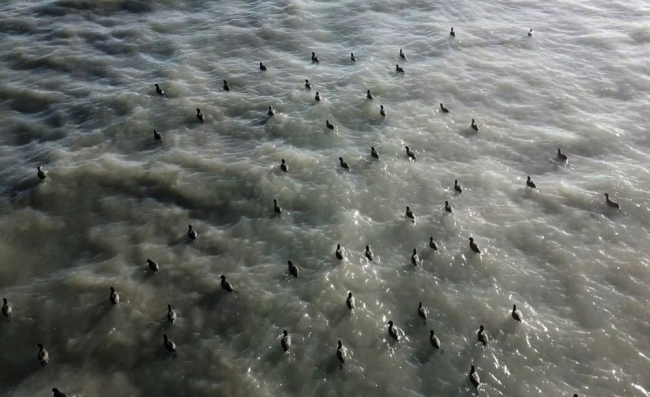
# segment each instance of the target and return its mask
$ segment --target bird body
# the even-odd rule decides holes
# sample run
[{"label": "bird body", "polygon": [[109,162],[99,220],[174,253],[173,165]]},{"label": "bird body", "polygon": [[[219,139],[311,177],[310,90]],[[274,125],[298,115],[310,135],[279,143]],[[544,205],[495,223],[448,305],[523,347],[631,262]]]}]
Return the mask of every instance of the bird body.
[{"label": "bird body", "polygon": [[528,176],[527,179],[526,183],[527,187],[528,187],[532,189],[536,189],[537,187],[535,183],[532,180],[530,176]]},{"label": "bird body", "polygon": [[291,336],[292,335],[288,334],[287,330],[283,330],[283,335],[281,341],[281,346],[283,350],[285,353],[289,352],[291,344]]},{"label": "bird body", "polygon": [[259,64],[259,69],[262,71],[266,71],[267,69],[268,68],[264,65],[263,64],[261,61]]},{"label": "bird body", "polygon": [[285,159],[282,159],[281,162],[280,167],[282,172],[288,172],[289,168],[288,164],[286,163]]},{"label": "bird body", "polygon": [[469,239],[469,245],[471,250],[476,253],[480,254],[481,252],[481,251],[477,244],[471,236]]},{"label": "bird body", "polygon": [[419,302],[418,311],[418,316],[423,319],[425,324],[426,324],[426,320],[428,316],[428,311],[424,306],[423,308],[422,302]]},{"label": "bird body", "polygon": [[344,169],[349,171],[350,169],[349,165],[344,161],[342,157],[339,157],[340,166]]},{"label": "bird body", "polygon": [[230,92],[230,87],[227,81],[225,80],[223,80],[223,89],[228,92],[229,90]]},{"label": "bird body", "polygon": [[409,160],[415,161],[416,159],[416,157],[413,151],[412,152],[408,146],[405,146],[406,153]]},{"label": "bird body", "polygon": [[160,88],[159,84],[155,84],[156,92],[159,95],[163,96],[164,94],[164,92],[162,88]]},{"label": "bird body", "polygon": [[192,225],[188,225],[188,229],[187,236],[192,240],[196,239],[198,237],[198,233],[194,230],[193,231]]},{"label": "bird body", "polygon": [[274,199],[274,212],[277,214],[281,214],[282,212],[283,211],[281,206],[279,205],[278,204],[276,199]]},{"label": "bird body", "polygon": [[111,292],[109,296],[110,301],[115,305],[119,303],[119,295],[112,286],[110,289]]},{"label": "bird body", "polygon": [[162,136],[156,131],[156,129],[153,130],[153,135],[155,140],[162,140]]},{"label": "bird body", "polygon": [[173,310],[171,305],[169,303],[168,308],[167,317],[170,323],[175,323],[177,316],[176,312]]},{"label": "bird body", "polygon": [[528,36],[531,37],[533,36],[533,29],[530,29],[528,33]]},{"label": "bird body", "polygon": [[516,305],[513,305],[512,316],[513,319],[519,322],[522,322],[523,318],[521,311],[517,309]]},{"label": "bird body", "polygon": [[436,336],[434,331],[432,330],[430,330],[430,342],[433,347],[437,349],[440,349],[441,347],[441,343],[438,337]]},{"label": "bird body", "polygon": [[403,73],[405,72],[404,69],[397,64],[396,67],[396,72],[399,73]]},{"label": "bird body", "polygon": [[472,129],[476,131],[479,131],[478,125],[475,123],[475,119],[472,119],[471,126]]},{"label": "bird body", "polygon": [[12,308],[8,303],[7,299],[3,297],[2,313],[6,318],[8,322],[12,314]]},{"label": "bird body", "polygon": [[46,179],[47,176],[45,171],[42,168],[42,166],[37,166],[37,174],[38,178],[42,180]]},{"label": "bird body", "polygon": [[477,336],[478,342],[479,342],[485,346],[488,344],[488,340],[489,340],[487,333],[486,333],[483,325],[480,325],[479,332],[478,330]]},{"label": "bird body", "polygon": [[620,207],[618,203],[610,199],[608,193],[605,193],[606,201],[607,206],[618,209],[620,209]]},{"label": "bird body", "polygon": [[355,299],[352,294],[352,292],[349,292],[346,300],[346,304],[347,306],[350,310],[354,308],[355,306]]},{"label": "bird body", "polygon": [[380,115],[384,117],[386,117],[386,112],[383,105],[380,105]]},{"label": "bird body", "polygon": [[149,267],[152,271],[157,272],[159,271],[159,265],[155,262],[149,259],[147,259],[147,264],[148,262]]},{"label": "bird body", "polygon": [[305,88],[308,90],[312,89],[311,88],[311,84],[310,84],[308,79],[306,79],[305,82]]},{"label": "bird body", "polygon": [[449,113],[449,111],[441,102],[440,104],[440,108],[443,113]]},{"label": "bird body", "polygon": [[351,60],[352,62],[356,62],[356,58],[352,52],[351,54]]},{"label": "bird body", "polygon": [[413,251],[411,258],[411,262],[416,268],[420,263],[420,259],[418,254],[416,248],[414,248]]},{"label": "bird body", "polygon": [[299,277],[299,268],[290,261],[288,261],[288,269],[289,273],[292,277],[297,278]]},{"label": "bird body", "polygon": [[455,37],[456,35],[456,34],[453,27],[452,27],[450,32],[450,36],[451,36]]},{"label": "bird body", "polygon": [[445,211],[451,213],[453,212],[452,208],[448,202],[449,201],[445,201]]},{"label": "bird body", "polygon": [[412,220],[414,223],[415,221],[415,217],[413,212],[408,205],[406,208],[405,215],[405,217]]},{"label": "bird body", "polygon": [[338,343],[337,352],[337,357],[340,363],[342,369],[344,363],[345,363],[347,356],[347,348],[343,345],[341,341],[339,339]]},{"label": "bird body", "polygon": [[315,99],[316,101],[320,101],[321,100],[321,96],[320,96],[319,92],[316,92]]},{"label": "bird body", "polygon": [[267,113],[268,116],[274,116],[275,114],[275,110],[271,107],[273,106],[269,106]]},{"label": "bird body", "polygon": [[64,393],[60,391],[56,388],[54,388],[52,389],[53,395],[53,397],[67,397],[67,394]]},{"label": "bird body", "polygon": [[401,48],[399,54],[400,58],[405,60],[407,59]]},{"label": "bird body", "polygon": [[372,251],[371,250],[369,245],[367,245],[364,252],[365,256],[369,261],[373,261],[374,259],[374,255]]},{"label": "bird body", "polygon": [[315,52],[312,52],[312,54],[311,59],[313,63],[319,63],[319,59],[315,54]]},{"label": "bird body", "polygon": [[326,123],[326,127],[331,130],[334,130],[335,126],[332,123],[331,124],[327,118]]},{"label": "bird body", "polygon": [[436,244],[433,239],[433,237],[430,237],[429,243],[429,247],[435,251],[439,250]]},{"label": "bird body", "polygon": [[39,350],[37,354],[37,357],[41,365],[44,366],[48,364],[49,362],[49,354],[47,350],[45,349],[41,343],[40,343],[36,346],[38,346]]},{"label": "bird body", "polygon": [[234,292],[236,293],[238,292],[234,290],[234,288],[230,282],[225,279],[227,278],[223,275],[221,275],[221,285],[222,289],[230,293],[230,292]]},{"label": "bird body", "polygon": [[371,157],[376,158],[374,159],[379,159],[379,155],[375,148],[373,147],[371,147]]},{"label": "bird body", "polygon": [[372,93],[371,94],[371,90],[367,90],[367,93],[366,98],[370,100],[372,100],[374,97]]},{"label": "bird body", "polygon": [[472,364],[469,375],[469,379],[471,383],[475,388],[476,389],[478,395],[478,388],[481,383],[480,378],[478,374],[475,370],[474,364],[473,366]]},{"label": "bird body", "polygon": [[561,152],[560,148],[559,147],[557,150],[557,156],[558,160],[566,162],[568,161],[568,156],[565,154]]},{"label": "bird body", "polygon": [[462,194],[462,189],[460,185],[459,185],[457,180],[455,180],[454,187],[454,189],[457,193]]},{"label": "bird body", "polygon": [[196,111],[197,111],[196,116],[197,120],[202,124],[204,121],[204,116],[199,108],[197,108]]},{"label": "bird body", "polygon": [[168,337],[165,333],[164,336],[164,342],[163,344],[165,349],[171,352],[176,353],[176,346],[174,342],[170,339]]},{"label": "bird body", "polygon": [[342,261],[344,257],[343,256],[340,244],[337,244],[337,247],[335,253],[336,258],[340,261]]},{"label": "bird body", "polygon": [[399,341],[400,337],[400,332],[401,330],[396,326],[394,324],[391,319],[388,323],[389,327],[388,328],[388,335],[396,341]]}]

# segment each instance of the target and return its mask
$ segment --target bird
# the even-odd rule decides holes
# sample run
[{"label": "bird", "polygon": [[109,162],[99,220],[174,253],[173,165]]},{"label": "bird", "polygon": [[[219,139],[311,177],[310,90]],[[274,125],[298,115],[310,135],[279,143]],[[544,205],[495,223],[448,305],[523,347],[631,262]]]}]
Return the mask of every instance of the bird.
[{"label": "bird", "polygon": [[423,307],[422,302],[419,302],[418,311],[418,313],[419,317],[423,319],[425,324],[426,324],[426,321],[428,314],[427,308]]},{"label": "bird", "polygon": [[474,386],[477,393],[478,395],[478,388],[481,383],[480,378],[478,374],[475,370],[474,364],[473,366],[472,364],[469,374],[469,379],[472,385]]},{"label": "bird", "polygon": [[400,332],[401,330],[396,326],[394,324],[392,320],[391,319],[388,323],[389,327],[388,328],[388,332],[389,336],[393,338],[395,341],[399,341],[400,337]]},{"label": "bird", "polygon": [[379,159],[379,154],[374,147],[371,147],[371,157],[376,158],[374,159]]},{"label": "bird", "polygon": [[399,54],[400,58],[405,60],[407,59],[402,49],[400,49],[400,53]]},{"label": "bird", "polygon": [[312,62],[317,63],[319,63],[319,59],[315,54],[315,52],[312,52],[312,54],[311,58]]},{"label": "bird", "polygon": [[64,393],[60,391],[56,388],[53,388],[52,390],[53,394],[54,392],[53,397],[67,397],[67,394]]},{"label": "bird", "polygon": [[290,350],[291,342],[291,336],[288,332],[287,330],[283,330],[283,335],[281,339],[281,346],[284,352],[286,353]]},{"label": "bird", "polygon": [[406,206],[405,217],[411,219],[414,223],[415,221],[415,217],[413,212],[410,208],[409,206]]},{"label": "bird", "polygon": [[380,105],[380,115],[384,117],[386,117],[386,112],[383,105]]},{"label": "bird", "polygon": [[47,176],[45,171],[42,168],[42,166],[37,166],[37,176],[42,180],[46,179]]},{"label": "bird", "polygon": [[352,294],[352,292],[349,292],[347,297],[346,302],[347,307],[351,310],[352,309],[355,307],[355,300]]},{"label": "bird", "polygon": [[529,188],[533,189],[537,188],[536,184],[533,182],[530,176],[528,176],[527,179],[526,184]]},{"label": "bird", "polygon": [[165,349],[171,352],[176,353],[176,346],[174,342],[170,339],[168,338],[167,334],[165,334],[163,335],[164,339],[164,343],[163,344]]},{"label": "bird", "polygon": [[2,314],[6,317],[7,321],[9,321],[9,320],[12,315],[12,308],[8,303],[7,299],[5,298],[3,298]]},{"label": "bird", "polygon": [[352,52],[351,54],[351,60],[352,62],[356,62],[356,58]]},{"label": "bird", "polygon": [[335,130],[333,129],[335,128],[333,124],[329,122],[328,118],[326,121],[326,127],[331,130]]},{"label": "bird", "polygon": [[157,273],[159,270],[159,265],[155,262],[153,260],[147,259],[147,263],[148,263],[150,269],[155,272]]},{"label": "bird", "polygon": [[440,104],[440,108],[443,113],[449,113],[449,111],[441,102]]},{"label": "bird", "polygon": [[408,146],[405,146],[406,153],[408,158],[411,160],[415,161],[416,160],[416,156],[415,156],[414,152],[412,152]]},{"label": "bird", "polygon": [[606,203],[609,207],[615,208],[619,209],[620,207],[618,203],[610,199],[608,193],[605,193]]},{"label": "bird", "polygon": [[445,201],[445,211],[451,213],[453,212],[452,208],[449,204],[448,201]]},{"label": "bird", "polygon": [[204,116],[199,108],[197,108],[196,111],[197,111],[196,116],[197,120],[201,123],[205,122],[204,121]]},{"label": "bird", "polygon": [[364,251],[365,256],[369,261],[373,261],[374,259],[374,254],[371,250],[369,245],[366,245],[365,252]]},{"label": "bird", "polygon": [[396,67],[396,72],[399,73],[404,73],[404,69],[397,64]]},{"label": "bird", "polygon": [[513,305],[512,316],[513,319],[519,322],[522,322],[523,318],[521,311],[517,309],[516,305]]},{"label": "bird", "polygon": [[154,129],[153,132],[153,136],[155,140],[162,140],[162,138],[161,134],[156,131],[156,129]]},{"label": "bird", "polygon": [[475,119],[472,119],[471,126],[471,128],[475,130],[475,131],[479,131],[478,125],[475,123]]},{"label": "bird", "polygon": [[259,69],[262,71],[266,71],[267,69],[268,68],[264,65],[263,64],[261,61],[259,64]]},{"label": "bird", "polygon": [[435,334],[434,330],[430,330],[430,337],[429,339],[431,344],[434,348],[439,349],[441,348],[441,343],[439,339]]},{"label": "bird", "polygon": [[343,365],[347,357],[347,349],[342,343],[339,339],[338,341],[337,353],[337,357],[340,362],[341,369],[342,367],[343,369]]},{"label": "bird", "polygon": [[418,254],[416,248],[414,248],[413,251],[411,258],[411,262],[416,268],[420,263],[420,259]]},{"label": "bird", "polygon": [[239,293],[235,290],[234,289],[232,285],[228,280],[227,282],[225,275],[221,275],[221,285],[222,289],[230,293],[231,291],[237,294]]},{"label": "bird", "polygon": [[557,151],[557,158],[561,161],[567,162],[568,160],[568,156],[561,152],[560,148],[558,148]]},{"label": "bird", "polygon": [[471,250],[476,253],[481,253],[481,251],[478,246],[476,242],[474,241],[473,237],[470,237],[469,240],[469,245]]},{"label": "bird", "polygon": [[371,94],[371,90],[367,90],[367,93],[366,98],[370,100],[372,100],[374,97],[372,93]]},{"label": "bird", "polygon": [[230,87],[227,81],[225,80],[223,80],[223,89],[228,92],[229,90],[230,92]]},{"label": "bird", "polygon": [[114,287],[110,287],[110,290],[111,292],[109,296],[110,301],[115,305],[119,303],[119,294],[115,291]]},{"label": "bird", "polygon": [[488,344],[488,337],[483,325],[480,325],[479,332],[478,330],[477,336],[478,342],[482,343],[484,346]]},{"label": "bird", "polygon": [[269,106],[267,113],[268,116],[274,116],[275,114],[275,110],[271,107],[273,106]]},{"label": "bird", "polygon": [[288,172],[289,168],[288,164],[286,163],[285,159],[281,159],[280,169],[284,172]]},{"label": "bird", "polygon": [[163,96],[164,94],[164,92],[162,88],[160,88],[159,84],[155,84],[156,92],[159,95]]},{"label": "bird", "polygon": [[528,33],[528,36],[531,37],[533,36],[533,29],[531,28]]},{"label": "bird", "polygon": [[316,101],[320,101],[321,100],[321,96],[320,96],[319,92],[316,92],[315,99]]},{"label": "bird", "polygon": [[344,161],[342,157],[339,157],[340,166],[344,169],[349,171],[350,169],[349,165]]},{"label": "bird", "polygon": [[299,268],[290,261],[288,261],[288,266],[289,274],[294,277],[296,278],[299,277]]},{"label": "bird", "polygon": [[343,259],[343,255],[342,253],[340,244],[337,244],[337,247],[335,253],[336,258],[340,261],[344,260]]},{"label": "bird", "polygon": [[283,211],[281,206],[279,205],[278,204],[276,199],[273,200],[274,204],[274,212],[277,214],[281,214],[282,212]]},{"label": "bird", "polygon": [[436,244],[433,239],[433,237],[430,237],[429,244],[429,246],[432,250],[437,251],[438,251],[438,248]]},{"label": "bird", "polygon": [[44,366],[48,364],[49,362],[49,354],[47,350],[45,349],[41,343],[38,343],[37,345],[39,349],[38,354],[37,352],[37,357],[41,365]]},{"label": "bird", "polygon": [[170,323],[175,323],[177,316],[176,312],[173,310],[171,304],[168,304],[168,308],[167,317]]},{"label": "bird", "polygon": [[458,184],[458,180],[455,180],[454,185],[454,189],[457,193],[462,194],[462,189],[460,185]]},{"label": "bird", "polygon": [[311,88],[311,84],[310,84],[308,79],[305,79],[305,88],[308,90],[312,89]]},{"label": "bird", "polygon": [[455,37],[456,35],[456,34],[453,27],[452,27],[450,32],[450,36],[451,36]]},{"label": "bird", "polygon": [[187,235],[191,240],[195,240],[198,236],[198,234],[192,227],[192,225],[188,225],[188,230]]}]

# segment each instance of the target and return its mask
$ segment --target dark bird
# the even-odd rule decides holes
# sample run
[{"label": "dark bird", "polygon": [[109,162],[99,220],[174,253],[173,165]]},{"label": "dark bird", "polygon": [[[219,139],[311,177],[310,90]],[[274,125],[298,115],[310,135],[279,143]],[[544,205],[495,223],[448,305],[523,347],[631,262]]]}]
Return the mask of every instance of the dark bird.
[{"label": "dark bird", "polygon": [[374,159],[379,159],[379,154],[374,147],[371,147],[371,157],[376,158]]},{"label": "dark bird", "polygon": [[12,315],[12,308],[8,303],[7,299],[5,298],[3,298],[2,314],[6,317],[7,321],[9,321],[9,320]]},{"label": "dark bird", "polygon": [[478,387],[479,387],[481,383],[480,378],[478,374],[475,370],[474,364],[473,366],[472,364],[469,374],[469,379],[471,383],[475,388],[477,394],[478,396]]},{"label": "dark bird", "polygon": [[349,292],[346,300],[346,304],[349,309],[353,309],[355,306],[355,299],[352,294],[352,292]]},{"label": "dark bird", "polygon": [[197,108],[196,111],[197,111],[196,116],[197,120],[201,123],[205,122],[204,121],[204,116],[199,108]]},{"label": "dark bird", "polygon": [[160,88],[159,84],[155,84],[156,92],[157,94],[162,96],[163,94],[164,96],[164,92],[162,88]]},{"label": "dark bird", "polygon": [[430,237],[429,244],[429,246],[432,250],[437,251],[438,251],[438,248],[436,244],[433,239],[433,237]]},{"label": "dark bird", "polygon": [[374,259],[374,255],[372,251],[371,250],[369,245],[366,245],[365,252],[364,251],[365,256],[369,261],[373,261]]},{"label": "dark bird", "polygon": [[165,333],[163,336],[164,337],[164,341],[163,344],[165,349],[171,352],[176,353],[176,346],[174,342],[170,339],[168,337]]},{"label": "dark bird", "polygon": [[147,259],[147,264],[148,262],[149,267],[152,271],[157,272],[159,271],[159,265],[155,262],[153,260]]},{"label": "dark bird", "polygon": [[311,88],[311,84],[310,84],[308,79],[305,79],[305,88],[308,90],[312,89]]},{"label": "dark bird", "polygon": [[335,253],[336,258],[340,261],[344,260],[343,259],[343,255],[342,253],[340,244],[337,244],[337,247]]},{"label": "dark bird", "polygon": [[408,146],[405,146],[406,153],[408,158],[411,160],[415,161],[416,160],[416,156],[415,156],[414,152],[411,151]]},{"label": "dark bird", "polygon": [[335,128],[333,124],[328,121],[330,120],[326,120],[326,127],[331,130],[335,130],[333,129]]},{"label": "dark bird", "polygon": [[288,266],[289,274],[294,277],[296,278],[299,277],[299,268],[290,261],[288,261]]},{"label": "dark bird", "polygon": [[268,68],[264,65],[263,64],[261,61],[259,64],[259,69],[262,71],[266,71],[267,69]]},{"label": "dark bird", "polygon": [[317,63],[319,63],[319,59],[315,54],[315,52],[312,52],[312,54],[311,58],[312,62]]},{"label": "dark bird", "polygon": [[565,162],[569,161],[568,160],[568,156],[561,152],[560,148],[558,148],[557,152],[557,156],[558,160]]},{"label": "dark bird", "polygon": [[109,297],[110,301],[114,304],[118,304],[119,302],[119,294],[115,291],[114,287],[110,287],[110,292],[111,290]]},{"label": "dark bird", "polygon": [[343,345],[341,341],[339,339],[338,344],[337,353],[337,357],[340,362],[341,369],[342,367],[343,369],[343,365],[347,357],[347,348]]},{"label": "dark bird", "polygon": [[169,304],[168,307],[167,317],[170,323],[175,323],[177,316],[176,312],[173,310],[171,304]]},{"label": "dark bird", "polygon": [[228,91],[226,92],[230,91],[230,87],[227,81],[225,80],[223,80],[223,90]]},{"label": "dark bird", "polygon": [[537,188],[536,184],[533,182],[530,176],[528,176],[527,179],[526,184],[529,188],[533,189]]},{"label": "dark bird", "polygon": [[449,113],[448,107],[447,109],[441,102],[440,104],[440,108],[443,113]]},{"label": "dark bird", "polygon": [[274,116],[275,114],[275,110],[271,107],[273,106],[269,106],[267,113],[268,116]]},{"label": "dark bird", "polygon": [[372,93],[371,94],[371,90],[367,90],[367,93],[366,98],[370,100],[372,100],[374,97]]},{"label": "dark bird", "polygon": [[222,289],[230,293],[231,292],[238,294],[238,293],[234,288],[230,282],[225,279],[227,278],[223,275],[221,275],[221,285]]},{"label": "dark bird", "polygon": [[380,115],[384,117],[386,117],[386,112],[383,105],[380,105]]},{"label": "dark bird", "polygon": [[39,349],[38,354],[37,352],[37,357],[41,365],[44,366],[48,364],[49,362],[49,354],[47,350],[45,349],[41,343],[38,343],[37,345]]},{"label": "dark bird", "polygon": [[476,242],[474,241],[473,237],[470,237],[469,240],[469,245],[471,250],[476,253],[481,253],[481,251],[478,246]]},{"label": "dark bird", "polygon": [[198,236],[198,234],[192,227],[192,225],[188,225],[188,230],[187,235],[191,240],[195,240]]},{"label": "dark bird", "polygon": [[280,165],[281,171],[286,172],[288,172],[289,168],[288,164],[286,163],[285,159],[281,159],[281,163]]},{"label": "dark bird", "polygon": [[416,248],[414,248],[413,251],[411,258],[411,262],[416,268],[420,263],[420,259],[418,254]]},{"label": "dark bird", "polygon": [[404,73],[404,69],[397,64],[396,67],[396,72],[399,73]]},{"label": "dark bird", "polygon": [[472,129],[476,131],[479,131],[478,125],[475,123],[475,119],[472,119],[471,126]]},{"label": "dark bird", "polygon": [[454,36],[455,38],[456,34],[453,27],[452,27],[450,32],[450,36]]},{"label": "dark bird", "polygon": [[430,330],[430,337],[429,339],[432,346],[437,349],[441,349],[441,343],[438,337],[436,336],[434,331],[432,330]]},{"label": "dark bird", "polygon": [[521,311],[517,309],[516,305],[513,305],[512,316],[513,319],[519,322],[522,322],[523,318]]},{"label": "dark bird", "polygon": [[351,54],[351,60],[352,62],[356,62],[356,58],[352,52]]},{"label": "dark bird", "polygon": [[153,136],[155,140],[162,140],[162,138],[161,134],[159,134],[156,130],[155,128],[153,131]]},{"label": "dark bird", "polygon": [[388,332],[389,336],[393,338],[395,341],[399,341],[400,337],[400,333],[401,331],[398,327],[394,325],[392,320],[388,322],[389,327],[388,328]]},{"label": "dark bird", "polygon": [[341,158],[343,157],[339,157],[340,166],[344,169],[349,171],[350,169],[349,165]]},{"label": "dark bird", "polygon": [[478,342],[479,342],[484,345],[484,346],[488,344],[488,337],[483,325],[480,325],[479,332],[478,330],[477,336]]},{"label": "dark bird", "polygon": [[607,206],[614,208],[619,209],[620,207],[618,203],[610,199],[608,193],[605,193],[606,202]]},{"label": "dark bird", "polygon": [[64,393],[60,391],[56,388],[53,388],[52,390],[53,394],[54,392],[53,397],[67,397],[67,394]]},{"label": "dark bird", "polygon": [[319,92],[316,92],[315,99],[316,101],[320,101],[321,100],[321,96],[320,96]]},{"label": "dark bird", "polygon": [[278,204],[276,199],[273,200],[274,204],[274,212],[277,214],[281,214],[282,212],[283,211],[281,206],[279,205]]},{"label": "dark bird", "polygon": [[408,205],[406,208],[405,215],[405,217],[412,220],[414,223],[415,221],[415,217],[413,212]]},{"label": "dark bird", "polygon": [[38,178],[42,180],[46,179],[47,176],[45,171],[42,168],[42,166],[37,166],[37,174]]},{"label": "dark bird", "polygon": [[528,36],[531,37],[533,36],[533,29],[531,28],[528,33]]},{"label": "dark bird", "polygon": [[451,213],[453,212],[452,208],[449,204],[448,201],[445,201],[445,211]]},{"label": "dark bird", "polygon": [[454,189],[457,193],[462,194],[462,189],[460,185],[458,184],[458,180],[455,180],[454,185]]},{"label": "dark bird", "polygon": [[405,60],[407,59],[405,55],[402,50],[401,48],[399,54],[400,58]]},{"label": "dark bird", "polygon": [[428,316],[428,312],[426,308],[424,306],[423,308],[422,302],[419,302],[418,311],[418,313],[419,317],[423,319],[425,324],[426,324],[426,320]]},{"label": "dark bird", "polygon": [[285,353],[289,352],[291,344],[291,335],[286,331],[288,330],[283,330],[283,335],[281,339],[281,344],[282,348]]}]

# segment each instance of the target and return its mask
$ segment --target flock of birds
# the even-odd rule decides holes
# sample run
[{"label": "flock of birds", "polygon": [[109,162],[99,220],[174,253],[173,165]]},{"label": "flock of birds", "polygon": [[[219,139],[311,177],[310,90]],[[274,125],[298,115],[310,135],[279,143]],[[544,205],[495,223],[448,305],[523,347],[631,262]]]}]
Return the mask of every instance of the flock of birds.
[{"label": "flock of birds", "polygon": [[[397,342],[406,334],[392,320],[387,323],[387,331],[390,338]],[[336,355],[342,369],[348,357],[348,349],[340,339],[337,343]],[[471,365],[468,375],[468,379],[478,395],[478,390],[482,383],[474,365]],[[292,342],[291,334],[287,330],[283,330],[280,341],[281,347],[285,353],[290,353]],[[41,343],[38,343],[37,359],[43,367],[49,363],[50,357],[48,352]],[[429,330],[429,340],[434,349],[444,352],[441,341],[433,330]],[[477,341],[484,346],[488,345],[489,338],[484,326],[480,325],[477,335]],[[169,338],[167,334],[163,334],[163,347],[170,352],[176,355],[176,344]],[[3,298],[2,313],[8,321],[12,318],[13,309],[6,298]],[[221,275],[221,288],[228,293],[238,293],[227,279],[225,275]],[[299,268],[292,261],[288,261],[288,272],[291,277],[298,278],[300,274]],[[420,301],[416,313],[426,323],[429,311]],[[513,304],[511,315],[512,319],[520,323],[523,321],[523,313]],[[120,298],[114,287],[110,287],[109,301],[114,305],[119,304]],[[473,237],[469,237],[469,247],[472,252],[481,255],[481,250]],[[168,322],[175,323],[178,316],[169,303],[167,314]],[[415,247],[410,258],[415,270],[421,263]],[[351,291],[346,298],[346,304],[349,310],[353,310],[355,306],[355,299]],[[196,240],[199,236],[192,226],[188,224],[187,236],[189,240]],[[374,262],[374,254],[369,245],[366,245],[364,255],[368,261]],[[611,199],[605,192],[605,202],[608,207],[619,209],[619,204]],[[406,206],[405,217],[415,224],[416,217],[410,207]],[[569,161],[568,156],[558,148],[556,156],[557,160],[565,163]],[[341,262],[345,258],[340,244],[336,245],[335,258]],[[159,265],[151,259],[147,259],[147,263],[150,270],[157,273],[160,269]],[[405,145],[406,157],[409,161],[416,161],[416,154]],[[47,172],[39,165],[37,171],[37,177],[42,180],[47,179]],[[275,214],[281,215],[283,210],[275,198],[273,209]],[[199,123],[204,123],[205,117],[198,107],[195,115]],[[289,166],[283,158],[280,164],[280,171],[289,173]],[[339,156],[339,164],[342,169],[350,171],[350,166]],[[526,186],[531,189],[537,189],[536,185],[528,175],[526,182]],[[431,250],[438,251],[438,246],[431,236],[428,245]],[[56,388],[52,388],[55,397],[67,397],[67,395]],[[463,190],[456,179],[454,185],[454,191],[458,194],[462,194]],[[379,159],[379,152],[372,146],[370,154],[373,159]],[[156,93],[161,96],[165,95],[164,91],[159,84],[155,84]],[[452,214],[453,210],[448,201],[445,201],[444,210]],[[154,129],[153,134],[155,140],[161,141],[163,136]],[[469,127],[478,132],[479,128],[473,118]],[[270,105],[266,114],[270,117],[275,115],[274,108]],[[320,63],[319,59],[313,51],[311,57],[312,63]],[[449,113],[449,109],[440,102],[440,112]],[[326,119],[326,127],[332,131],[335,127],[330,121]],[[231,91],[228,83],[225,79],[222,86],[225,91]],[[369,101],[374,99],[371,90],[367,90],[366,97]],[[386,118],[386,109],[380,104],[380,115]],[[395,69],[396,73],[406,73],[398,63]],[[404,60],[408,59],[401,48],[398,56]],[[260,71],[267,71],[267,67],[260,61],[259,66]],[[305,79],[305,89],[311,90],[311,83]],[[315,101],[321,101],[320,93],[316,92]],[[351,52],[351,62],[356,62],[356,56]],[[452,26],[450,36],[455,37],[456,33]],[[533,28],[528,33],[529,37],[533,35]],[[576,393],[572,397],[579,397]]]}]

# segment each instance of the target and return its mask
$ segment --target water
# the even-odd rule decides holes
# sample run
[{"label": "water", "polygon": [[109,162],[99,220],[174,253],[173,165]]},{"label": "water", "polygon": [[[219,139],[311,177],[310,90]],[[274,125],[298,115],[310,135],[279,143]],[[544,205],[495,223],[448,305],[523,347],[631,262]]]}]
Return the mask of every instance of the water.
[{"label": "water", "polygon": [[[650,334],[647,166],[650,144],[645,128],[650,90],[650,7],[643,1],[398,1],[272,1],[6,0],[0,4],[0,164],[0,293],[14,306],[13,320],[0,322],[0,396],[45,396],[54,387],[74,396],[206,396],[473,395],[466,375],[473,363],[485,384],[479,391],[486,396],[649,396]],[[386,332],[388,319],[404,330],[407,339],[392,344]],[[336,358],[336,341],[341,339],[352,354],[341,371]],[[293,335],[292,354],[283,356],[279,336],[284,328]],[[482,323],[492,339],[487,349],[476,345],[476,331]],[[39,341],[50,351],[50,364],[42,368],[35,357]],[[227,295],[220,288],[219,276],[224,273],[240,293]],[[445,353],[434,352],[428,341],[430,328],[440,337]],[[177,358],[162,348],[165,332],[177,345]],[[287,278],[287,259],[301,267],[300,279]],[[526,322],[517,325],[510,317],[512,303],[522,310]],[[416,315],[419,300],[430,310],[426,326]],[[474,236],[485,255],[474,255],[468,248],[468,237]],[[621,212],[606,207],[605,191],[621,203]],[[409,260],[416,247],[424,263],[415,272]],[[554,160],[558,146],[571,157],[568,166]],[[350,314],[344,302],[352,290],[359,306]],[[362,249],[370,243],[377,263],[366,263]],[[179,313],[176,324],[166,322],[167,303]],[[402,217],[408,204],[418,217],[414,226]],[[108,301],[110,285],[121,294],[118,307]],[[200,233],[190,244],[184,236],[189,223]],[[339,265],[333,253],[340,242],[347,258]],[[281,218],[273,217],[273,198],[286,210]],[[431,235],[442,249],[436,255],[426,247]],[[49,171],[44,183],[35,176],[37,164]],[[159,274],[149,272],[147,257],[161,264]],[[350,163],[351,173],[338,170],[338,156]],[[528,174],[538,184],[538,192],[524,187]],[[417,162],[406,162],[406,145],[416,152]],[[193,117],[198,106],[207,118],[202,126]],[[454,178],[464,187],[462,197],[453,193]],[[269,121],[264,114],[270,104],[279,112]],[[282,157],[291,167],[287,175],[278,170]],[[378,149],[381,160],[371,161],[370,146]],[[441,101],[452,111],[444,116],[437,110]],[[397,62],[407,70],[403,76],[393,73]],[[156,96],[154,82],[161,85],[167,96]],[[476,134],[468,126],[473,117],[481,129]],[[162,143],[152,140],[153,128],[163,135]],[[455,213],[445,214],[444,201],[448,199]],[[321,58],[317,66],[310,62],[311,50]],[[388,109],[386,120],[379,115],[380,103]],[[232,92],[222,91],[222,79],[228,80]],[[325,127],[326,118],[336,125],[334,133]],[[312,100],[316,90],[324,97],[320,104]],[[374,92],[374,101],[364,99],[367,88]],[[306,92],[303,79],[309,79],[314,89]],[[402,47],[409,61],[398,59]]]}]

